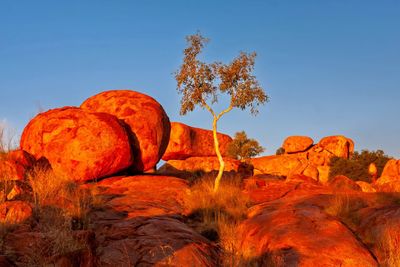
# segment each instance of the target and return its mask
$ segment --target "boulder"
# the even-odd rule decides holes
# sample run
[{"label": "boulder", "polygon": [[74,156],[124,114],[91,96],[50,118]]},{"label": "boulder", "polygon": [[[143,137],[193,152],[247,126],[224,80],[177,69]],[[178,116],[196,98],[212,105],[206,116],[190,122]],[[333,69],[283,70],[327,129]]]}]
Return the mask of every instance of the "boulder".
[{"label": "boulder", "polygon": [[386,164],[379,179],[377,179],[376,183],[380,185],[387,183],[394,182],[400,182],[400,160],[390,159]]},{"label": "boulder", "polygon": [[[191,157],[216,157],[214,146],[213,132],[210,130],[192,127],[179,122],[171,122],[171,134],[168,146],[162,158],[164,161],[173,160],[182,160]],[[232,142],[232,138],[229,136],[221,133],[217,133],[221,155],[224,157],[228,156],[227,149],[230,142]]]},{"label": "boulder", "polygon": [[338,135],[336,136],[331,136],[325,137],[320,140],[318,144],[318,146],[338,157],[347,158],[351,155],[350,154],[354,152],[354,142],[350,139],[344,136]]},{"label": "boulder", "polygon": [[31,217],[32,215],[32,207],[28,202],[20,201],[7,201],[0,204],[0,223],[3,224],[19,224],[25,221]]},{"label": "boulder", "polygon": [[329,179],[330,171],[330,166],[318,166],[317,168],[318,170],[319,176],[319,181],[324,184],[327,183],[328,183]]},{"label": "boulder", "polygon": [[259,209],[251,214],[249,218],[242,223],[239,227],[238,234],[238,251],[245,252],[250,259],[249,262],[256,266],[353,266],[379,266],[372,255],[347,227],[333,217],[328,215],[320,208],[316,205],[310,204],[301,204],[295,201],[288,201],[284,203],[278,201],[259,205]]},{"label": "boulder", "polygon": [[[191,157],[184,160],[170,160],[165,163],[159,170],[160,173],[167,173],[182,172],[180,171],[187,172],[197,172],[195,171],[207,172],[218,171],[220,165],[219,161],[217,157]],[[224,172],[239,172],[243,169],[240,168],[243,166],[239,160],[228,158],[224,158],[225,166]]]},{"label": "boulder", "polygon": [[299,157],[285,154],[286,155],[277,155],[260,157],[251,159],[251,163],[254,167],[254,174],[269,174],[281,176],[287,176],[291,174],[301,174],[308,167],[308,163],[306,158]]},{"label": "boulder", "polygon": [[305,136],[290,136],[285,139],[282,146],[285,150],[285,153],[291,153],[302,152],[310,148],[313,144],[313,139],[309,137]]},{"label": "boulder", "polygon": [[135,160],[131,170],[141,172],[154,169],[167,148],[170,134],[170,124],[169,119],[162,106],[156,100],[149,96],[135,91],[127,90],[113,90],[103,92],[89,98],[82,103],[81,108],[85,110],[97,112],[103,112],[111,114],[115,116],[126,124],[130,138]]},{"label": "boulder", "polygon": [[91,222],[96,232],[98,259],[99,266],[217,266],[217,248],[207,240],[184,223],[181,215],[185,213],[184,200],[189,189],[187,181],[173,177],[149,175],[145,176],[117,177],[107,179],[90,186],[99,187],[99,195],[105,202],[102,209],[94,211],[91,215]]},{"label": "boulder", "polygon": [[32,168],[35,162],[35,158],[27,152],[23,150],[15,150],[7,153],[0,158],[0,172],[3,177],[2,178],[6,180],[24,180],[28,171]]},{"label": "boulder", "polygon": [[104,113],[97,113],[89,112],[73,107],[64,107],[41,113],[31,120],[24,130],[21,139],[21,148],[27,151],[39,159],[43,157],[47,159],[56,175],[64,176],[76,181],[82,181],[91,180],[114,174],[127,168],[132,164],[132,157],[128,135],[124,128],[114,116]]}]

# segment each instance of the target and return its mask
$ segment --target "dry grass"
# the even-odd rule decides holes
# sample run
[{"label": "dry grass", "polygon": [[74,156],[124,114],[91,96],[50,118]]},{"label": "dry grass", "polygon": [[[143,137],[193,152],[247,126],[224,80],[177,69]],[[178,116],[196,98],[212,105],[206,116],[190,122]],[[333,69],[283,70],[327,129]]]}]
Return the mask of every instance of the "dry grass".
[{"label": "dry grass", "polygon": [[243,266],[244,256],[237,248],[239,241],[236,234],[239,223],[246,218],[248,206],[250,202],[247,196],[242,193],[241,186],[241,177],[239,176],[222,178],[220,187],[218,192],[214,194],[213,191],[214,176],[210,175],[205,175],[195,182],[191,188],[191,192],[186,202],[186,206],[191,212],[191,217],[192,221],[188,222],[200,233],[211,240],[216,242],[222,250],[221,263],[222,266]]},{"label": "dry grass", "polygon": [[383,252],[383,261],[380,265],[387,267],[396,267],[400,266],[400,232],[398,227],[393,227],[387,226],[389,227],[383,227],[383,230],[377,243],[378,250]]}]

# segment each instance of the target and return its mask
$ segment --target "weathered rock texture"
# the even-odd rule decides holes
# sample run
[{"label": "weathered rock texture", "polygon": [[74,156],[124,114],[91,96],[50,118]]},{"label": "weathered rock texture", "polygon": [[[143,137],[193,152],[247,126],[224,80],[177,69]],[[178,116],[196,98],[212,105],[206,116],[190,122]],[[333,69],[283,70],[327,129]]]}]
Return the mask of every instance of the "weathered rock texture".
[{"label": "weathered rock texture", "polygon": [[339,157],[348,158],[354,150],[354,144],[352,140],[343,136],[331,136],[323,138],[321,140],[318,144],[312,145],[313,142],[311,138],[302,136],[293,136],[287,138],[282,146],[285,148],[285,154],[281,155],[267,156],[252,159],[251,162],[254,167],[254,174],[269,174],[281,176],[288,176],[294,174],[303,174],[325,183],[328,181],[330,159],[335,156]]},{"label": "weathered rock texture", "polygon": [[8,180],[24,180],[28,171],[32,168],[35,162],[35,158],[27,152],[22,150],[15,150],[10,152],[0,157],[0,172],[3,179]]},{"label": "weathered rock texture", "polygon": [[28,219],[32,216],[32,207],[28,202],[20,201],[7,201],[0,204],[0,223],[3,224],[9,225],[22,223]]},{"label": "weathered rock texture", "polygon": [[[168,146],[162,158],[164,161],[175,160],[183,160],[192,157],[203,157],[216,156],[214,145],[213,132],[210,130],[192,127],[179,122],[171,122],[171,134]],[[227,148],[232,139],[230,136],[220,133],[218,133],[219,146],[222,156],[227,157]]]},{"label": "weathered rock texture", "polygon": [[112,90],[103,92],[89,98],[82,103],[81,108],[85,110],[108,113],[114,115],[124,122],[127,126],[130,137],[135,160],[132,169],[135,171],[147,171],[154,168],[164,153],[169,141],[170,131],[170,124],[169,119],[162,106],[150,96],[137,92],[129,90]]},{"label": "weathered rock texture", "polygon": [[286,154],[287,153],[291,153],[302,152],[306,150],[312,146],[314,142],[312,138],[305,136],[291,136],[286,138],[282,146],[284,149]]},{"label": "weathered rock texture", "polygon": [[134,176],[130,177],[119,177],[106,179],[97,185],[101,190],[100,196],[104,199],[108,199],[103,209],[94,212],[91,216],[99,245],[98,250],[98,259],[100,266],[217,266],[217,250],[210,242],[183,223],[180,214],[186,213],[183,204],[188,188],[187,182],[178,178],[163,176]]},{"label": "weathered rock texture", "polygon": [[24,130],[21,139],[21,148],[34,155],[37,160],[44,156],[49,162],[54,172],[58,175],[64,176],[76,181],[81,181],[90,180],[114,174],[129,167],[132,163],[132,158],[128,135],[124,128],[119,122],[117,118],[112,115],[104,113],[95,113],[82,110],[78,108],[70,107],[65,107],[48,111],[40,114],[31,120]]}]

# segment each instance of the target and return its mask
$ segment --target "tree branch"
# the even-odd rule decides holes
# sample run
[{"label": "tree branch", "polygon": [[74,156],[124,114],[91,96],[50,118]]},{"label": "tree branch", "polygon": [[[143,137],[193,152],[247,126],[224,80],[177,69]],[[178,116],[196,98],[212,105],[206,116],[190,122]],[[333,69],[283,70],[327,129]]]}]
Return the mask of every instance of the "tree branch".
[{"label": "tree branch", "polygon": [[215,113],[211,107],[203,100],[202,101],[202,105],[206,107],[206,108],[213,116],[215,118],[217,117]]},{"label": "tree branch", "polygon": [[222,112],[218,114],[217,119],[218,120],[219,120],[221,116],[227,113],[233,109],[233,105],[231,103],[230,106],[226,109],[222,111],[220,111]]}]

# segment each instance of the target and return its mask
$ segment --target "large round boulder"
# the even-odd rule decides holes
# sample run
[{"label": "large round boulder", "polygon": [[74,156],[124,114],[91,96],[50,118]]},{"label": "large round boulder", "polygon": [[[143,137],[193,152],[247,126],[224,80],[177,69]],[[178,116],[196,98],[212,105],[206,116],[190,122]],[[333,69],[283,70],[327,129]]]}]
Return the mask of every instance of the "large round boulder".
[{"label": "large round boulder", "polygon": [[282,146],[284,149],[286,154],[287,153],[291,153],[302,152],[306,150],[312,146],[314,142],[312,138],[305,136],[288,136],[284,141]]},{"label": "large round boulder", "polygon": [[47,111],[38,115],[28,123],[24,130],[21,139],[21,148],[30,153],[37,159],[44,157],[48,160],[55,174],[64,176],[76,181],[83,181],[95,179],[114,174],[129,167],[133,161],[128,135],[124,127],[120,123],[116,117],[105,113],[95,113],[86,111],[73,107],[65,107]]},{"label": "large round boulder", "polygon": [[318,146],[338,157],[347,158],[354,152],[354,143],[351,139],[344,136],[338,135],[336,136],[331,136],[325,137],[320,140],[318,144]]},{"label": "large round boulder", "polygon": [[127,90],[112,90],[103,92],[89,98],[82,103],[81,108],[85,110],[108,113],[113,115],[124,122],[127,126],[128,132],[130,136],[132,148],[135,160],[132,170],[141,172],[153,169],[162,157],[168,144],[170,132],[170,124],[169,119],[162,106],[156,100],[149,96],[135,91]]},{"label": "large round boulder", "polygon": [[4,155],[0,156],[0,172],[3,177],[2,178],[6,180],[24,180],[27,173],[33,166],[35,162],[35,158],[27,152],[22,150],[13,150]]},{"label": "large round boulder", "polygon": [[[171,125],[171,134],[168,146],[162,158],[164,161],[173,160],[183,160],[192,157],[215,157],[216,155],[213,136],[213,131],[189,126],[182,123],[172,122]],[[217,133],[219,144],[219,148],[221,153],[224,157],[228,156],[228,145],[232,142],[232,138],[225,134]]]}]

